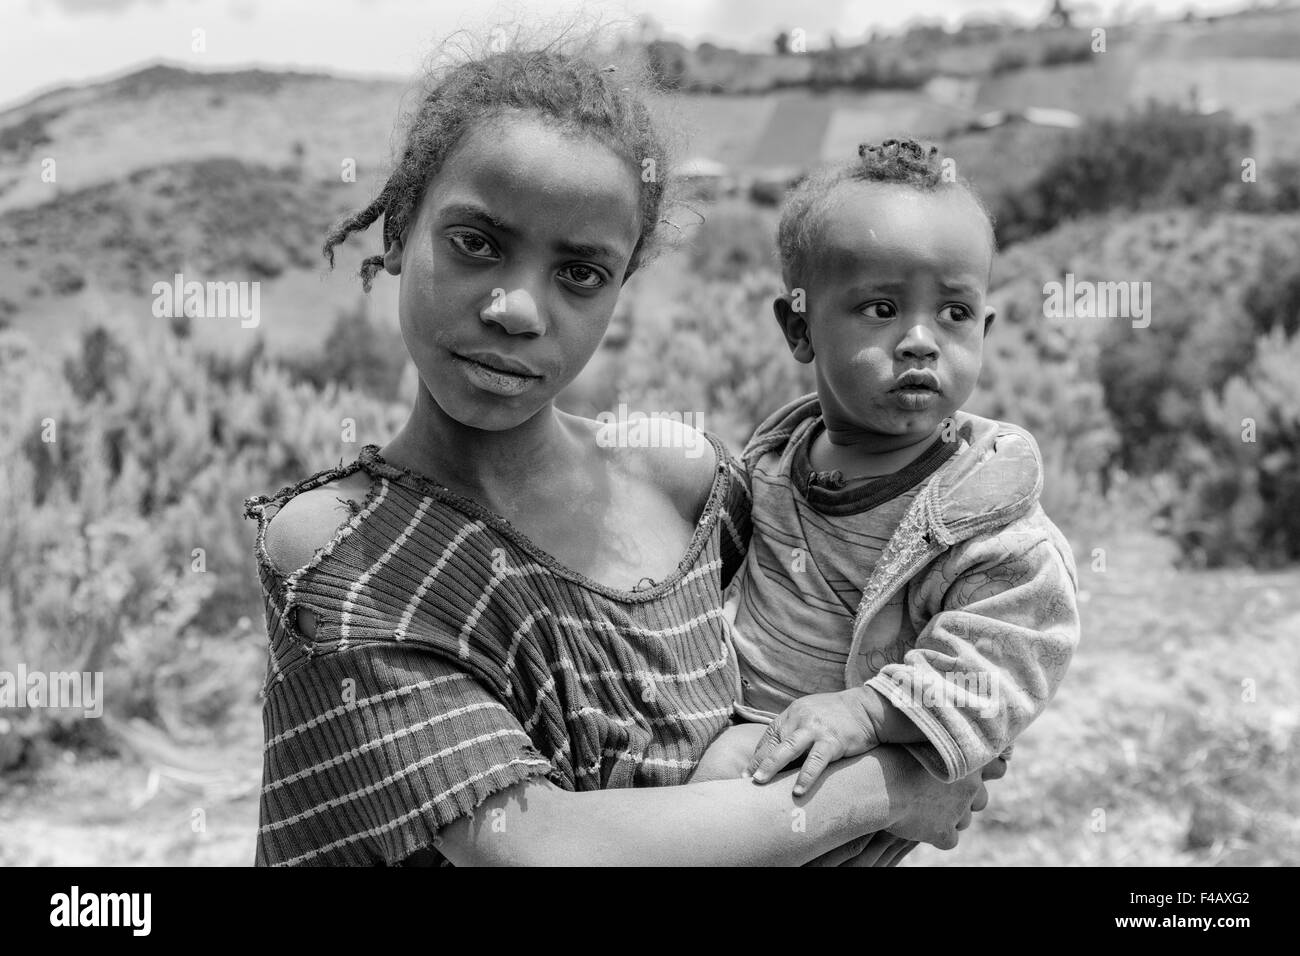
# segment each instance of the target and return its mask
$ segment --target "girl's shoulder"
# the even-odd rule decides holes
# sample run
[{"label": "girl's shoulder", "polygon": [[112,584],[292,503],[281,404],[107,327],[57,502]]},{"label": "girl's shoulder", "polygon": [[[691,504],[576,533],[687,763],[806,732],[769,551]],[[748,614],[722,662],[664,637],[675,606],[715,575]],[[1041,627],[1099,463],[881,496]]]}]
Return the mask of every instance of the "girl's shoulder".
[{"label": "girl's shoulder", "polygon": [[609,458],[630,475],[654,484],[674,500],[685,515],[697,516],[703,512],[714,486],[719,467],[728,464],[732,458],[717,439],[685,422],[673,418],[640,416],[620,421],[578,419],[589,430],[596,445],[606,450]]},{"label": "girl's shoulder", "polygon": [[340,534],[342,527],[365,508],[374,495],[374,480],[364,467],[365,450],[352,462],[319,471],[272,494],[249,496],[244,503],[244,516],[258,522],[256,550],[260,562],[266,564],[280,577],[286,577],[311,562],[319,551]]},{"label": "girl's shoulder", "polygon": [[370,475],[359,469],[316,486],[300,491],[286,499],[264,527],[264,546],[267,557],[275,568],[285,574],[307,565],[322,548],[326,547],[348,521],[364,507],[372,483]]}]

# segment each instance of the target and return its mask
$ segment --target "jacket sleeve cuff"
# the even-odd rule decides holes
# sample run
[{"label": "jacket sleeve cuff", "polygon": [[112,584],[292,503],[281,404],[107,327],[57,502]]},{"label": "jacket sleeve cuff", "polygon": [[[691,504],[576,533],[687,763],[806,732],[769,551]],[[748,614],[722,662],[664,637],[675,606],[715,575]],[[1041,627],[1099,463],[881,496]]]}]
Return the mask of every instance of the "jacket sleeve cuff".
[{"label": "jacket sleeve cuff", "polygon": [[903,745],[932,775],[946,783],[952,783],[970,774],[965,756],[954,738],[938,719],[915,700],[908,690],[881,674],[876,674],[865,685],[876,690],[917,726],[927,739],[928,743],[915,743]]}]

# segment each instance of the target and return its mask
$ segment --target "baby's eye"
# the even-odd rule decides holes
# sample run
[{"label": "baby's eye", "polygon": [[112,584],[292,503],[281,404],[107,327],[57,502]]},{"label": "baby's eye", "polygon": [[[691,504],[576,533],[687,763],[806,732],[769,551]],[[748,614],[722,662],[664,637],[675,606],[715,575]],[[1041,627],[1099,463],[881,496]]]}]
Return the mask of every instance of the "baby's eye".
[{"label": "baby's eye", "polygon": [[561,277],[570,284],[582,289],[598,289],[606,283],[603,275],[593,267],[583,264],[573,264],[563,268],[560,273]]},{"label": "baby's eye", "polygon": [[449,242],[461,253],[475,259],[490,259],[496,257],[495,251],[489,241],[480,234],[471,232],[455,232],[447,236]]},{"label": "baby's eye", "polygon": [[889,319],[895,317],[897,313],[893,304],[887,301],[871,302],[860,311],[863,315],[869,318],[880,319]]},{"label": "baby's eye", "polygon": [[946,307],[940,312],[940,317],[959,323],[973,319],[973,313],[965,306],[958,304],[954,304]]}]

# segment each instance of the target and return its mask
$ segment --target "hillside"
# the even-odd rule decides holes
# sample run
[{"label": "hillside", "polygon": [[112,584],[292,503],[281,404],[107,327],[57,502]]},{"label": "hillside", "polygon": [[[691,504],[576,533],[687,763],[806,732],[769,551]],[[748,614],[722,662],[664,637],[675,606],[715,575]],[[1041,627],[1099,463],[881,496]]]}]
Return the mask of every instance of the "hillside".
[{"label": "hillside", "polygon": [[[362,298],[350,274],[375,239],[360,237],[341,250],[339,273],[323,279],[319,245],[331,220],[369,200],[382,181],[391,150],[395,118],[409,99],[404,83],[258,70],[206,74],[158,64],[108,81],[48,93],[0,113],[0,319],[42,337],[60,337],[108,315],[149,328],[149,286],[188,270],[205,278],[260,280],[264,319],[258,329],[231,329],[229,323],[201,323],[194,335],[213,348],[240,350],[261,339],[274,350],[300,346],[302,331],[318,328]],[[979,36],[878,41],[899,54],[924,60],[939,78],[917,88],[825,91],[795,85],[759,95],[676,95],[657,98],[653,108],[682,136],[681,156],[715,159],[741,179],[774,170],[786,174],[852,155],[858,143],[906,133],[936,140],[992,201],[1032,180],[1060,145],[1065,131],[1024,122],[971,131],[972,120],[986,111],[1054,107],[1089,116],[1120,112],[1151,97],[1229,110],[1252,125],[1259,163],[1300,151],[1300,9],[1112,30],[1106,51],[1085,62],[995,70],[1000,49],[1043,50],[1063,42],[1057,32],[1022,32],[994,41]],[[711,68],[753,71],[798,57],[734,55],[714,49]],[[394,288],[380,281],[362,311],[391,325]],[[55,161],[55,182],[44,181],[45,160]]]}]

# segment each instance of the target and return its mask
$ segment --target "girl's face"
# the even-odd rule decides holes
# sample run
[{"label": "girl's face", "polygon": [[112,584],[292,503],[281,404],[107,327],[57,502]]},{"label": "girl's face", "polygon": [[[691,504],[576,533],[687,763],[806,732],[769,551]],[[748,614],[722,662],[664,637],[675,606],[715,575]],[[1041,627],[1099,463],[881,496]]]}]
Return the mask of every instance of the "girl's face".
[{"label": "girl's face", "polygon": [[417,216],[402,242],[392,244],[385,255],[385,269],[401,276],[399,312],[402,335],[424,386],[444,413],[465,426],[495,431],[513,428],[541,412],[587,363],[606,331],[624,275],[640,234],[639,177],[634,166],[594,138],[561,130],[526,114],[513,113],[478,124],[453,149],[427,187]]}]

